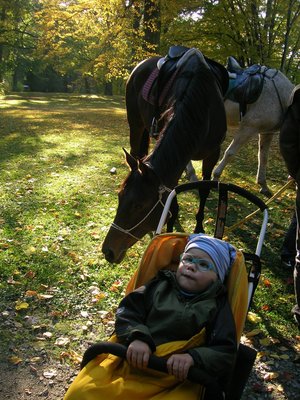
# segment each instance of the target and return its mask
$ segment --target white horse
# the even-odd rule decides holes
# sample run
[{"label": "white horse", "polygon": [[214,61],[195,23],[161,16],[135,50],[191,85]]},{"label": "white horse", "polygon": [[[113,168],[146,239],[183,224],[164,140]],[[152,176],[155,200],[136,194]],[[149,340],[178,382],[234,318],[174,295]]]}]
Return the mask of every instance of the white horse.
[{"label": "white horse", "polygon": [[[263,73],[263,79],[262,90],[256,101],[247,105],[246,112],[242,115],[240,111],[240,107],[239,103],[226,99],[225,102],[225,107],[228,127],[238,127],[236,132],[232,141],[225,151],[223,157],[213,172],[213,179],[219,180],[222,173],[227,164],[231,161],[240,148],[256,134],[259,136],[258,153],[258,166],[257,170],[256,181],[261,187],[260,192],[269,197],[273,194],[267,184],[266,177],[266,173],[269,151],[273,136],[279,130],[294,86],[283,73],[275,69],[269,69],[265,67],[258,66]],[[228,72],[229,78],[233,78],[232,70],[236,69],[239,73],[243,71],[237,62],[233,57],[229,57],[230,70]],[[190,181],[194,181],[198,179],[191,163],[188,163],[186,170],[187,177]]]},{"label": "white horse", "polygon": [[294,86],[283,73],[274,69],[266,69],[264,73],[264,78],[263,87],[260,95],[254,103],[247,105],[246,115],[240,116],[239,108],[239,104],[229,100],[225,100],[225,105],[228,127],[238,127],[233,140],[227,148],[221,160],[213,172],[213,178],[217,180],[219,179],[225,167],[232,159],[241,147],[255,135],[259,134],[258,161],[258,165],[256,181],[261,187],[260,192],[267,196],[271,196],[271,192],[266,181],[266,173],[269,151],[273,135],[279,131],[283,118],[284,113],[287,108],[290,96]]}]

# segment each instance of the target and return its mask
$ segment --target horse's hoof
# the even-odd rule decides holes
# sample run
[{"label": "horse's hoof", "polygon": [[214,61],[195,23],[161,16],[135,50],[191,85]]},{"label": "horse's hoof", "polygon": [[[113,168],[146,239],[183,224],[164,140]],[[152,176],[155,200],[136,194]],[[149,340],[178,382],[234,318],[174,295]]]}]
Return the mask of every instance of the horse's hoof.
[{"label": "horse's hoof", "polygon": [[267,198],[271,198],[272,197],[272,193],[269,189],[261,188],[260,191],[260,193],[267,197]]}]

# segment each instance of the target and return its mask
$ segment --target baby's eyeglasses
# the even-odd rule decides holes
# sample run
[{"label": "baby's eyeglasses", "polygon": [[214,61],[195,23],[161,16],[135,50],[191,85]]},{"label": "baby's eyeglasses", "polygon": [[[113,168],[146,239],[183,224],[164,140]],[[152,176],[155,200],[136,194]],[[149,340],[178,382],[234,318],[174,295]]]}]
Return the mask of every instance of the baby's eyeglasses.
[{"label": "baby's eyeglasses", "polygon": [[184,264],[192,264],[196,267],[197,271],[205,272],[211,270],[217,273],[216,266],[215,268],[214,264],[205,259],[197,258],[194,257],[183,253],[183,254],[180,255],[180,261]]}]

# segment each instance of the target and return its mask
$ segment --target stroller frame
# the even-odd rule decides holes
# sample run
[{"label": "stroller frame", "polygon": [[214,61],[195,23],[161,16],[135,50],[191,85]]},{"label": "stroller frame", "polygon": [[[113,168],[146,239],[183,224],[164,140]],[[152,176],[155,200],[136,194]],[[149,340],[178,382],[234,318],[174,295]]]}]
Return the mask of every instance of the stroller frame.
[{"label": "stroller frame", "polygon": [[[162,230],[167,219],[170,207],[173,200],[179,193],[195,190],[208,192],[212,189],[217,190],[219,195],[215,226],[214,237],[222,239],[224,234],[228,202],[228,193],[232,192],[246,199],[258,207],[263,214],[263,218],[255,252],[256,253],[252,254],[242,252],[245,260],[251,265],[248,274],[248,295],[247,310],[249,310],[255,290],[258,284],[261,270],[260,256],[266,231],[268,216],[267,205],[259,198],[250,192],[236,185],[223,183],[216,181],[201,181],[180,185],[174,188],[168,196],[155,233],[156,235],[153,240],[159,235],[163,235]],[[226,391],[222,396],[226,400],[239,400],[241,397],[249,376],[253,367],[257,353],[254,349],[239,342],[236,362],[231,379],[227,386]],[[126,347],[120,344],[111,342],[101,342],[93,345],[86,350],[81,365],[82,368],[97,355],[103,353],[110,353],[126,359]],[[167,372],[165,360],[152,355],[149,361],[148,367],[163,372]],[[199,383],[199,375],[196,367],[191,367],[187,378],[194,382]],[[216,400],[215,393],[211,396],[208,390],[204,400]],[[208,385],[212,386],[211,378],[207,376]],[[203,371],[201,371],[202,384],[206,385],[203,379]]]}]

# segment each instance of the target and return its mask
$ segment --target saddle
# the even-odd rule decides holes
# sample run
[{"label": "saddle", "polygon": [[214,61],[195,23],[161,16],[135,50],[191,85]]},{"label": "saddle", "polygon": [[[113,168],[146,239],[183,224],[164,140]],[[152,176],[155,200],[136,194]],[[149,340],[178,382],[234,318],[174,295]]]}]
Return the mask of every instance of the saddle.
[{"label": "saddle", "polygon": [[230,56],[228,59],[227,68],[229,75],[229,87],[225,95],[225,99],[229,99],[240,104],[240,112],[243,117],[246,113],[247,109],[247,105],[255,102],[259,97],[262,91],[264,82],[265,73],[268,68],[255,64],[245,69],[242,68],[234,57]]},{"label": "saddle", "polygon": [[152,72],[145,83],[142,90],[142,95],[145,101],[146,101],[153,105],[157,104],[161,105],[175,77],[174,75],[177,71],[177,62],[189,49],[183,46],[171,46],[168,53],[165,57],[159,59],[156,67]]},{"label": "saddle", "polygon": [[172,86],[176,76],[180,68],[179,61],[180,59],[182,64],[182,60],[186,53],[193,50],[183,46],[171,46],[166,56],[158,60],[156,68],[152,72],[145,83],[142,90],[142,95],[144,100],[155,106],[155,110],[150,131],[150,136],[157,138],[159,134],[158,121],[160,114],[160,108],[164,102],[168,93]]},{"label": "saddle", "polygon": [[142,95],[144,100],[155,106],[154,116],[150,130],[150,135],[156,138],[158,135],[158,120],[160,116],[160,107],[163,105],[180,69],[192,55],[196,54],[201,59],[208,64],[209,67],[215,75],[220,86],[220,90],[225,93],[228,87],[228,77],[225,69],[221,72],[219,69],[219,64],[207,58],[197,49],[178,45],[170,47],[166,56],[158,60],[156,68],[152,72],[145,83],[142,90]]}]

